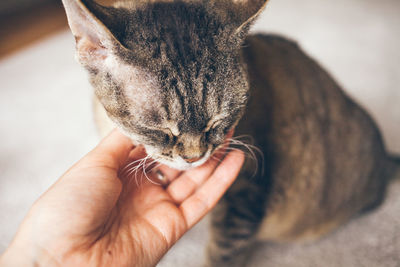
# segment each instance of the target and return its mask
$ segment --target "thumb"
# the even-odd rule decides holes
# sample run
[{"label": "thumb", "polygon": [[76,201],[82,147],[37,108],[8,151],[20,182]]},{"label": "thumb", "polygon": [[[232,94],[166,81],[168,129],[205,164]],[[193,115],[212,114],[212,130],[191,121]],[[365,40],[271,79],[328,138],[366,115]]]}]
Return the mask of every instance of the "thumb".
[{"label": "thumb", "polygon": [[116,130],[114,130],[105,138],[90,152],[71,168],[50,188],[36,202],[33,209],[37,220],[44,225],[54,225],[56,230],[61,233],[71,232],[78,233],[83,229],[91,229],[102,225],[111,211],[118,199],[120,194],[122,185],[117,175],[118,170],[126,161],[133,146],[132,142],[126,137]]},{"label": "thumb", "polygon": [[[81,192],[86,194],[88,198],[96,198],[101,199],[105,196],[112,198],[111,205],[118,199],[121,189],[121,183],[118,174],[119,169],[126,163],[130,152],[134,147],[131,140],[117,130],[114,130],[106,137],[91,151],[73,166],[50,188],[49,192],[53,191],[62,192],[69,189],[77,193]],[[110,199],[103,199],[108,203]]]}]

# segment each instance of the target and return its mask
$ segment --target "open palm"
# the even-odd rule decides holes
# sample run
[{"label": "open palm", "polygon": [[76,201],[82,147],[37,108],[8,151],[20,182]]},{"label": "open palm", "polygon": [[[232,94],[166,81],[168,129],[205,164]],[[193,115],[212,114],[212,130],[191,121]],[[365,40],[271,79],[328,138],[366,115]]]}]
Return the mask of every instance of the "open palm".
[{"label": "open palm", "polygon": [[214,159],[195,169],[182,173],[163,166],[160,168],[169,181],[169,185],[164,187],[156,184],[157,179],[151,171],[145,179],[141,168],[134,174],[127,175],[124,171],[127,164],[143,156],[143,150],[133,147],[130,140],[115,130],[92,151],[74,166],[34,204],[21,226],[12,244],[3,256],[5,259],[12,258],[21,250],[28,254],[27,258],[46,266],[154,266],[175,242],[211,209],[235,179],[243,162],[243,155],[239,152],[231,152],[220,164],[219,159]]}]

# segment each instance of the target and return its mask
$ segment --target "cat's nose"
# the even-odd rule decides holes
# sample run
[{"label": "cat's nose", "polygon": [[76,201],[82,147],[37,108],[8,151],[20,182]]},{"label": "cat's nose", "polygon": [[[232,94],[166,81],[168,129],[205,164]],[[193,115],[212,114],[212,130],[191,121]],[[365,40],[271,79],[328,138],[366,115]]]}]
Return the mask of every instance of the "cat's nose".
[{"label": "cat's nose", "polygon": [[183,159],[188,163],[193,163],[198,161],[202,158],[201,157],[187,158],[184,157]]}]

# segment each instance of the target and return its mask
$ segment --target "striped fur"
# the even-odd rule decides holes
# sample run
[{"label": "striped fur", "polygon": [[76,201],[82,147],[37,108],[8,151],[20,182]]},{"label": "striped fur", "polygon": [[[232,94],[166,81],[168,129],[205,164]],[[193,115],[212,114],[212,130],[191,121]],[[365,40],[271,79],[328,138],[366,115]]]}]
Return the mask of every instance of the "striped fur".
[{"label": "striped fur", "polygon": [[[347,97],[331,77],[293,42],[277,36],[246,36],[249,26],[268,1],[257,0],[183,1],[122,1],[113,7],[103,7],[91,1],[63,0],[71,28],[77,40],[77,58],[88,71],[98,99],[96,103],[97,114],[104,114],[101,105],[111,120],[137,143],[142,143],[153,158],[174,168],[185,169],[203,164],[223,141],[229,130],[236,127],[236,135],[251,135],[265,156],[257,162],[264,166],[265,171],[254,174],[254,163],[246,162],[238,179],[216,208],[212,218],[212,237],[208,249],[208,266],[244,266],[257,239],[281,242],[298,240],[309,241],[331,231],[354,215],[377,205],[383,198],[388,181],[399,171],[399,162],[387,155],[378,129],[365,111]],[[104,118],[98,117],[98,121],[105,122]]]},{"label": "striped fur", "polygon": [[[205,162],[216,148],[223,143],[225,135],[235,126],[244,111],[248,95],[248,86],[245,70],[240,58],[240,49],[248,24],[255,13],[245,13],[239,18],[232,15],[226,4],[217,8],[221,3],[202,1],[164,1],[132,4],[130,10],[126,0],[119,8],[101,6],[91,1],[64,0],[69,22],[77,41],[77,57],[90,74],[90,79],[97,97],[104,107],[110,119],[137,143],[143,144],[154,159],[175,168],[184,169],[198,166]],[[219,118],[215,126],[209,129],[209,124]],[[195,163],[190,159],[198,159]],[[260,1],[260,7],[265,1]]]}]

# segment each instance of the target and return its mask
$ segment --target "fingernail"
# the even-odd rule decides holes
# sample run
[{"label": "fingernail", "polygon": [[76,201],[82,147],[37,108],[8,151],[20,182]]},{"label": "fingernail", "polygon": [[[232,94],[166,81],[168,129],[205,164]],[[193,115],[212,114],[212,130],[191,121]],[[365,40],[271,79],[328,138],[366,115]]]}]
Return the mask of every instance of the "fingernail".
[{"label": "fingernail", "polygon": [[168,183],[168,179],[167,178],[160,170],[156,170],[155,173],[156,176],[159,181],[164,185],[166,185]]}]

